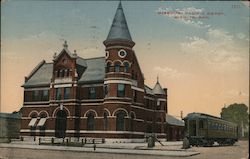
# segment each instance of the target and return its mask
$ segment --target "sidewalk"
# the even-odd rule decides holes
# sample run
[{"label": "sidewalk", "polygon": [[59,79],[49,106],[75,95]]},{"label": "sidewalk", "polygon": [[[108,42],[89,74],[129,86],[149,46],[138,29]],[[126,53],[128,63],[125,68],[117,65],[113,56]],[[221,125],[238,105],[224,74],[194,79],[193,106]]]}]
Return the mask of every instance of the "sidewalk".
[{"label": "sidewalk", "polygon": [[[180,145],[166,142],[164,145],[169,145],[167,146],[161,146],[156,143],[156,145],[153,149],[148,149],[146,143],[129,143],[123,144],[125,143],[113,144],[98,144],[96,145],[96,149],[94,152],[93,145],[93,144],[84,145],[84,147],[80,147],[58,146],[52,146],[42,145],[23,143],[18,143],[0,144],[0,148],[18,148],[27,149],[46,150],[61,151],[82,152],[100,153],[117,154],[127,154],[142,155],[161,156],[165,156],[186,157],[196,155],[200,153],[195,151],[190,150],[186,150],[180,149]],[[173,149],[168,149],[171,147]]]}]

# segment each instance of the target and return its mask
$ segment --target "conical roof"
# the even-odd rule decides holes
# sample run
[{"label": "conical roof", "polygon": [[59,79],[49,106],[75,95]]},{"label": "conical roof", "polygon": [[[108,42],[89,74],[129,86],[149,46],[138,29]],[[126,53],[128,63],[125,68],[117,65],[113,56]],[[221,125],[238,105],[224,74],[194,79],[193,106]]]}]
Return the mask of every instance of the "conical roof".
[{"label": "conical roof", "polygon": [[117,40],[123,40],[132,41],[132,40],[127,24],[125,16],[123,10],[121,2],[120,2],[116,11],[111,27],[108,35],[106,41]]},{"label": "conical roof", "polygon": [[162,88],[157,78],[157,83],[155,85],[153,89],[153,92],[154,94],[165,95],[165,92]]}]

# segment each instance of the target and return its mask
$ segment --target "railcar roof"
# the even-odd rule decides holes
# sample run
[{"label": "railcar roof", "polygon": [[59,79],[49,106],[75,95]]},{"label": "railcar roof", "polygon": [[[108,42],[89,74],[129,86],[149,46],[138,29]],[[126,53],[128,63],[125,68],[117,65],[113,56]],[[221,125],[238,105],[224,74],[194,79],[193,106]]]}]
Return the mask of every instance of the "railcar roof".
[{"label": "railcar roof", "polygon": [[184,119],[184,120],[191,119],[209,119],[214,120],[221,121],[236,125],[235,123],[225,120],[219,117],[213,116],[208,114],[200,113],[192,112],[194,113],[189,113]]}]

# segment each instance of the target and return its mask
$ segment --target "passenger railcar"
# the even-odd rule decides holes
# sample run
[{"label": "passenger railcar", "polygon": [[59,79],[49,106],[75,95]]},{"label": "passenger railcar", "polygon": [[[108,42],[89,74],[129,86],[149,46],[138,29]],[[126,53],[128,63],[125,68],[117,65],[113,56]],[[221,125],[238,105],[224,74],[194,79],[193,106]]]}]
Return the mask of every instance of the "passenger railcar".
[{"label": "passenger railcar", "polygon": [[190,113],[183,119],[185,122],[185,127],[186,137],[188,138],[190,145],[194,146],[211,146],[216,142],[220,145],[233,145],[237,140],[238,142],[238,128],[236,124],[222,119],[218,117],[212,116],[207,114],[199,113]]}]

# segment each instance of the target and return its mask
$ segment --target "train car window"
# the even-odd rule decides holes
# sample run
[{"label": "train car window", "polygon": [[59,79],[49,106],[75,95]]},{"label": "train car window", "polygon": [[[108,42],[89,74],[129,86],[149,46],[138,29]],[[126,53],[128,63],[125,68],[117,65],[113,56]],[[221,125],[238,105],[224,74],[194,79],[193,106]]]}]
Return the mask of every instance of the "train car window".
[{"label": "train car window", "polygon": [[199,123],[199,128],[202,129],[204,128],[204,125],[202,120],[200,120]]}]

